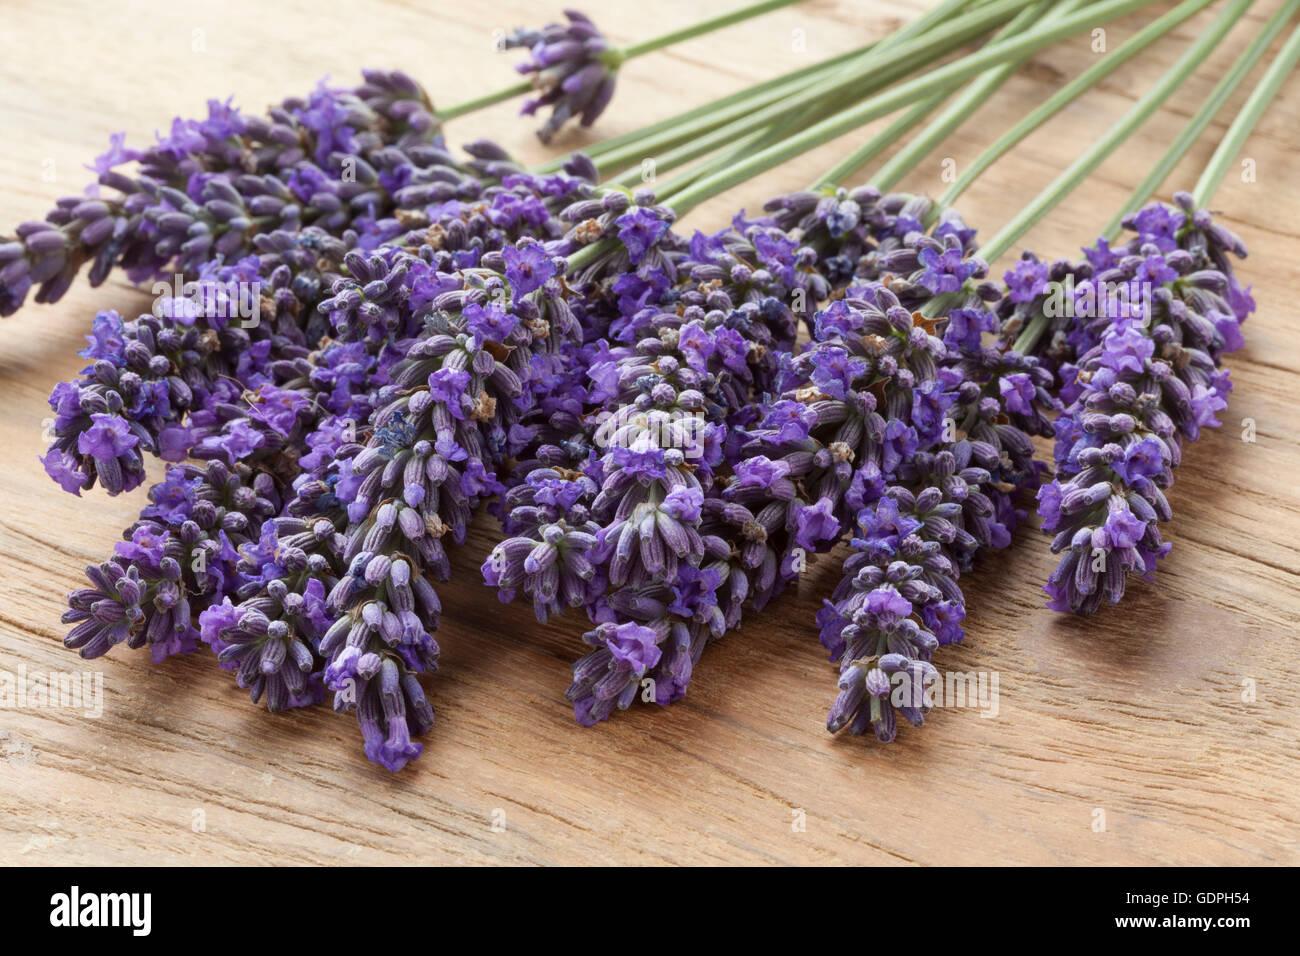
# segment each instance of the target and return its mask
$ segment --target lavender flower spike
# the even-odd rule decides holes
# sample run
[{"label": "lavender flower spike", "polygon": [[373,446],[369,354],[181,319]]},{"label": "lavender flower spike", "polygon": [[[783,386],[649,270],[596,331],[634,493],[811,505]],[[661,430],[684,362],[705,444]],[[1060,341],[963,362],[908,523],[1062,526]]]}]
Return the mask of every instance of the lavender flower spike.
[{"label": "lavender flower spike", "polygon": [[564,12],[569,24],[550,23],[538,30],[518,29],[503,42],[507,48],[528,47],[531,58],[515,67],[522,74],[533,74],[532,83],[541,95],[524,103],[521,114],[533,115],[542,107],[551,106],[553,111],[536,133],[546,145],[568,120],[577,117],[583,127],[590,127],[608,105],[614,93],[616,72],[622,60],[621,52],[610,46],[587,15],[571,9]]},{"label": "lavender flower spike", "polygon": [[[1052,550],[1066,552],[1045,588],[1053,609],[1089,615],[1105,600],[1116,604],[1124,594],[1128,573],[1150,576],[1171,546],[1162,540],[1157,524],[1173,517],[1165,492],[1172,484],[1184,441],[1196,441],[1203,426],[1218,426],[1215,414],[1225,408],[1231,385],[1221,357],[1245,344],[1239,327],[1254,305],[1232,276],[1225,252],[1245,254],[1241,241],[1217,224],[1184,193],[1175,197],[1176,208],[1153,202],[1125,223],[1139,234],[1128,246],[1112,251],[1102,242],[1087,253],[1097,268],[1089,308],[1079,309],[1070,337],[1085,349],[1076,365],[1062,365],[1064,413],[1056,421],[1057,479],[1038,492],[1044,530],[1055,533]],[[1139,289],[1139,294],[1116,299],[1100,289]]]},{"label": "lavender flower spike", "polygon": [[[423,187],[433,166],[438,177],[455,165],[444,150],[428,95],[404,73],[369,70],[355,89],[333,89],[322,83],[306,97],[286,99],[263,117],[242,113],[227,101],[210,100],[206,118],[173,120],[168,134],[147,150],[128,149],[120,133],[91,167],[98,177],[86,195],[61,198],[43,221],[21,223],[10,238],[0,233],[0,317],[14,313],[34,289],[36,302],[53,303],[64,295],[79,272],[87,266],[90,284],[97,287],[118,267],[134,282],[181,273],[191,279],[213,261],[231,263],[252,251],[255,237],[280,229],[295,232],[310,224],[339,236],[350,226],[380,220],[402,204],[392,193],[409,185]],[[346,180],[339,172],[350,163],[357,174]],[[128,174],[119,168],[138,162],[138,169]]]}]

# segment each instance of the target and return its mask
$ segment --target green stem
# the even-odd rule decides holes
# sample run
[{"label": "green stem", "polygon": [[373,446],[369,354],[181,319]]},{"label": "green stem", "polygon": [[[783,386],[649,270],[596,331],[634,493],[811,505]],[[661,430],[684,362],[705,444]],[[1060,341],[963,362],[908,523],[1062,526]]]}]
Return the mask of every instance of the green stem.
[{"label": "green stem", "polygon": [[1048,327],[1049,317],[1040,312],[1030,322],[1015,340],[1011,350],[1021,354],[1029,354]]},{"label": "green stem", "polygon": [[[670,197],[701,177],[718,168],[726,168],[748,155],[784,138],[794,130],[818,121],[852,104],[838,101],[845,99],[845,94],[819,102],[813,115],[794,114],[757,132],[746,135],[725,152],[675,178],[667,185],[657,190],[660,202],[670,202]],[[875,48],[877,52],[886,50],[914,35],[922,33],[942,15],[950,11],[954,12],[969,4],[971,0],[954,0],[931,12],[929,19],[922,17],[882,39]],[[879,151],[902,135],[926,114],[915,108],[897,120],[875,140],[875,152]],[[611,182],[625,184],[628,174],[614,178]],[[671,164],[673,157],[666,157]]]},{"label": "green stem", "polygon": [[[877,173],[869,182],[883,191],[887,191],[914,168],[959,126],[1013,74],[1022,67],[1029,56],[1025,56],[1005,63],[982,75],[960,93],[944,111],[915,139],[898,152]],[[1024,11],[997,35],[999,39],[1012,36],[1046,14],[1046,22],[1053,22],[1072,12],[1087,0],[1068,0],[1049,10],[1050,2],[1046,1]]]},{"label": "green stem", "polygon": [[[696,120],[741,114],[755,103],[766,104],[788,95],[814,82],[830,71],[866,53],[875,46],[873,42],[745,89],[648,126],[599,141],[584,148],[583,152],[593,158],[604,153]],[[537,173],[553,172],[562,168],[568,160],[568,156],[555,157],[533,168]]]},{"label": "green stem", "polygon": [[[717,134],[719,129],[738,132],[726,138],[724,144],[735,142],[736,136],[752,132],[755,126],[747,120],[757,112],[772,108],[814,88],[834,71],[815,74],[811,79],[747,98],[741,98],[731,105],[710,111],[700,111],[697,116],[663,124],[661,128],[641,131],[624,143],[597,152],[591,157],[602,174],[638,164],[645,158],[653,156],[657,163],[666,167],[673,164],[678,151],[685,151],[685,144],[696,142],[703,136]],[[696,151],[687,154],[687,161],[700,153]]]},{"label": "green stem", "polygon": [[1124,217],[1139,208],[1155,191],[1199,137],[1241,82],[1266,51],[1286,23],[1300,8],[1300,0],[1288,0],[1285,4],[1278,10],[1220,81],[1186,127],[1101,233],[1103,237],[1112,240],[1118,235]]},{"label": "green stem", "polygon": [[1180,5],[1149,24],[1066,85],[1008,130],[973,162],[940,198],[931,213],[932,217],[953,204],[966,188],[994,162],[1049,118],[1096,83],[1153,42],[1209,4],[1212,0],[1185,0]]},{"label": "green stem", "polygon": [[899,85],[815,125],[782,143],[761,151],[729,169],[718,171],[694,183],[675,197],[675,209],[682,214],[702,202],[788,159],[924,97],[982,72],[1000,63],[1031,53],[1079,30],[1092,27],[1141,8],[1151,0],[1106,0],[1053,23],[1040,25],[1013,38],[988,45],[980,50]]},{"label": "green stem", "polygon": [[[842,89],[833,89],[803,103],[803,92],[811,92],[811,86],[793,97],[786,97],[761,110],[743,109],[739,118],[714,129],[679,131],[673,139],[662,138],[657,142],[638,144],[631,149],[614,156],[604,156],[595,161],[602,171],[618,168],[643,157],[653,156],[657,169],[676,168],[723,147],[731,146],[743,137],[794,121],[804,126],[829,101],[856,98]],[[924,64],[919,60],[906,68],[899,66],[872,74],[858,93],[875,91],[888,85],[909,70]],[[947,51],[937,49],[925,57],[926,61],[942,57]],[[657,150],[671,146],[664,153]]]},{"label": "green stem", "polygon": [[949,89],[919,101],[878,134],[869,140],[826,172],[812,186],[813,190],[823,186],[837,186],[855,171],[869,162],[890,145],[898,140],[929,114],[951,94]]},{"label": "green stem", "polygon": [[1223,138],[1193,191],[1193,198],[1199,207],[1207,204],[1256,123],[1284,81],[1300,59],[1300,27],[1297,27],[1272,63]]},{"label": "green stem", "polygon": [[487,107],[508,99],[530,92],[533,88],[531,81],[526,80],[496,91],[455,105],[446,109],[436,110],[437,119],[445,122],[452,119]]},{"label": "green stem", "polygon": [[[745,156],[760,150],[789,135],[801,125],[798,116],[790,118],[744,137],[729,150],[674,177],[667,183],[655,188],[657,202],[672,205],[672,196],[715,168],[737,162]],[[612,178],[608,183],[632,185],[626,182],[631,173]],[[835,109],[819,110],[820,115],[812,117],[809,121],[815,121]]]},{"label": "green stem", "polygon": [[1232,0],[1215,21],[1184,53],[1169,71],[1139,99],[1124,117],[1075,161],[980,249],[980,256],[990,264],[1006,251],[1030,228],[1052,209],[1157,110],[1170,94],[1190,76],[1197,66],[1222,39],[1254,0]]},{"label": "green stem", "polygon": [[624,47],[620,51],[624,60],[629,59],[672,45],[797,2],[802,0],[761,0],[759,2],[748,5],[703,22]]},{"label": "green stem", "polygon": [[[671,163],[685,162],[730,144],[740,137],[790,116],[811,109],[827,97],[845,93],[860,94],[863,89],[876,89],[912,72],[920,65],[938,59],[997,25],[1034,0],[995,0],[970,13],[949,19],[921,36],[898,43],[882,51],[878,47],[848,64],[834,75],[811,85],[799,93],[756,111],[746,111],[740,119],[714,130],[706,120],[687,124],[660,138],[651,137],[632,146],[605,154],[598,163],[603,172],[636,163],[646,156],[654,156],[658,165],[664,165],[665,157],[654,155],[669,142],[683,142],[688,144],[672,152]],[[941,8],[956,7],[966,0],[945,0]],[[923,17],[908,26],[915,27],[927,18]],[[1151,0],[1129,0],[1138,5]]]},{"label": "green stem", "polygon": [[566,258],[566,263],[564,271],[566,275],[576,272],[594,262],[602,255],[617,248],[619,240],[613,237],[607,237],[582,247]]},{"label": "green stem", "polygon": [[[949,95],[945,92],[930,98],[920,101],[895,120],[884,130],[869,140],[834,166],[815,183],[812,188],[838,185],[854,171],[874,158],[877,154],[912,128]],[[1024,16],[1026,11],[1022,10],[1017,19]]]},{"label": "green stem", "polygon": [[[655,188],[660,203],[666,201],[665,197],[705,174],[716,165],[726,165],[783,138],[799,128],[834,111],[832,104],[818,104],[813,115],[808,118],[793,116],[750,133],[731,143],[727,151],[710,159],[675,177],[666,184]],[[631,188],[646,182],[639,167],[634,167],[604,181],[609,185],[619,185]],[[673,150],[654,159],[655,172],[681,165],[689,160],[682,157],[686,151]]]}]

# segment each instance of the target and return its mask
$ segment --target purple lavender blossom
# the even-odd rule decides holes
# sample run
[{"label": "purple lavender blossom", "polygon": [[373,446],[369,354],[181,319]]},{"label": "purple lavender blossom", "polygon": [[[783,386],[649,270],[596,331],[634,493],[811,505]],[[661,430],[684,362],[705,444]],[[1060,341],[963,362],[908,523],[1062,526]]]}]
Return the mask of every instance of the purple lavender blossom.
[{"label": "purple lavender blossom", "polygon": [[[193,279],[215,258],[229,263],[252,251],[256,237],[277,230],[297,231],[308,224],[334,234],[390,215],[427,195],[422,185],[408,192],[396,186],[415,167],[429,165],[429,151],[443,149],[430,103],[420,86],[400,72],[364,71],[364,83],[352,90],[327,88],[322,82],[307,98],[290,98],[262,117],[240,113],[227,102],[209,101],[206,119],[175,119],[168,134],[147,150],[128,149],[119,133],[93,166],[99,177],[92,195],[62,198],[44,221],[20,224],[11,240],[0,236],[0,316],[14,313],[33,288],[38,302],[57,302],[87,263],[91,285],[100,285],[115,268],[122,268],[133,282],[181,273]],[[357,175],[346,179],[338,174],[345,158],[354,164]],[[138,162],[139,172],[129,176],[118,167]],[[100,195],[99,185],[114,190],[115,196]],[[395,176],[389,166],[408,170]]]},{"label": "purple lavender blossom", "polygon": [[529,60],[515,66],[519,74],[533,74],[532,81],[540,95],[525,102],[521,114],[533,115],[543,107],[551,106],[553,111],[536,133],[547,145],[569,119],[577,118],[583,127],[590,127],[608,105],[614,93],[616,72],[623,58],[618,50],[611,47],[589,18],[578,11],[570,9],[564,11],[568,24],[550,23],[539,29],[518,29],[503,41],[506,48],[529,48]]},{"label": "purple lavender blossom", "polygon": [[[1115,604],[1123,597],[1129,573],[1149,578],[1171,546],[1162,540],[1158,525],[1173,516],[1166,494],[1185,441],[1196,441],[1202,427],[1216,425],[1215,412],[1225,407],[1231,386],[1226,371],[1219,367],[1225,354],[1242,344],[1239,327],[1248,305],[1228,301],[1235,284],[1226,254],[1246,252],[1240,242],[1180,193],[1174,207],[1153,202],[1125,222],[1138,236],[1121,248],[1125,254],[1106,259],[1105,281],[1141,283],[1153,288],[1143,312],[1109,310],[1079,317],[1066,334],[1081,352],[1076,362],[1062,366],[1066,407],[1056,424],[1057,479],[1039,491],[1039,509],[1045,531],[1054,532],[1053,551],[1065,553],[1045,587],[1052,609],[1089,615],[1105,600]],[[1095,250],[1088,259],[1101,262],[1102,254]]]}]

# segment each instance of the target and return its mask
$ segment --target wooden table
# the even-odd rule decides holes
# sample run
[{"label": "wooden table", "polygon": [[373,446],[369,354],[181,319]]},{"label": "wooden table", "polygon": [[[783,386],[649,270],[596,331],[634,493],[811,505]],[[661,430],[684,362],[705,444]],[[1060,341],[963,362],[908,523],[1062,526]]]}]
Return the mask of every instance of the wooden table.
[{"label": "wooden table", "polygon": [[[1242,152],[1256,163],[1255,183],[1230,174],[1214,203],[1253,251],[1241,271],[1259,300],[1244,350],[1229,359],[1237,389],[1223,428],[1190,447],[1171,497],[1178,519],[1164,530],[1174,547],[1153,585],[1134,583],[1123,606],[1082,622],[1046,611],[1039,586],[1055,562],[1033,527],[964,582],[971,605],[966,643],[943,652],[942,667],[999,674],[999,715],[985,720],[975,708],[941,709],[890,747],[824,732],[836,675],[816,641],[812,616],[839,573],[835,558],[821,558],[798,588],[706,653],[687,699],[665,710],[639,705],[595,730],[577,726],[563,697],[582,625],[572,617],[541,627],[524,605],[499,606],[476,571],[495,538],[494,521],[481,515],[443,593],[442,671],[426,683],[439,716],[419,763],[395,777],[364,760],[354,719],[323,707],[274,717],[249,702],[206,651],[152,667],[145,653],[120,649],[88,666],[61,647],[59,615],[85,564],[105,559],[144,493],[109,499],[99,488],[79,500],[54,487],[37,463],[49,389],[85,364],[74,354],[97,308],[142,311],[149,297],[117,278],[95,291],[80,281],[56,307],[31,305],[0,325],[0,575],[0,671],[101,671],[105,711],[98,720],[61,709],[0,710],[0,863],[1222,863],[1298,863],[1297,656],[1297,398],[1300,339],[1291,284],[1300,281],[1300,76],[1287,85]],[[328,20],[314,3],[163,3],[12,0],[4,16],[12,41],[0,66],[0,229],[43,215],[56,197],[82,189],[86,163],[117,129],[141,144],[175,115],[200,115],[207,97],[230,95],[250,110],[308,89],[323,74],[349,82],[362,66],[403,67],[449,104],[510,83],[515,55],[493,55],[491,31],[558,15],[560,5],[507,0],[473,15],[468,4],[331,4]],[[563,148],[624,131],[886,33],[927,5],[924,0],[815,0],[627,64],[614,105],[592,134],[565,134]],[[961,205],[987,236],[1125,110],[1215,14],[1198,15],[1065,110],[981,179]],[[1265,0],[1150,123],[1025,241],[1048,256],[1075,253],[1128,194],[1277,3]],[[1084,35],[1038,56],[900,187],[937,194],[944,158],[968,163],[996,134],[1097,57]],[[700,207],[686,223],[708,228],[814,178],[857,141],[849,136]],[[700,3],[664,0],[652,6],[620,0],[592,11],[616,43],[695,21]],[[489,135],[529,162],[548,155],[509,103],[449,123],[451,143]],[[1241,90],[1164,187],[1189,188],[1246,92]],[[1147,11],[1107,26],[1111,48],[1155,15]],[[1241,441],[1249,417],[1258,440]]]}]

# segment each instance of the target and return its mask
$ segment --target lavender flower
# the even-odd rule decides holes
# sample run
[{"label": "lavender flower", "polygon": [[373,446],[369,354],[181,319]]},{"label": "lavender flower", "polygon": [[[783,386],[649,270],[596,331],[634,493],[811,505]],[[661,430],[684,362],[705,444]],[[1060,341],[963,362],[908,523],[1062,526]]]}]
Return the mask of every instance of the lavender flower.
[{"label": "lavender flower", "polygon": [[[526,177],[485,144],[477,145],[480,165],[495,165],[503,180],[462,195],[486,195],[486,205],[469,206],[422,186],[422,210],[339,240],[316,228],[257,237],[258,253],[231,266],[203,266],[212,281],[261,281],[263,320],[246,330],[173,299],[162,301],[164,315],[125,322],[108,315],[96,323],[86,352],[103,374],[55,392],[74,396],[50,459],[65,455],[65,480],[79,491],[104,455],[146,451],[206,458],[275,494],[214,559],[196,559],[194,577],[177,568],[153,524],[133,529],[115,562],[91,575],[104,597],[73,596],[74,639],[98,653],[117,642],[150,643],[158,656],[207,642],[250,695],[275,710],[315,703],[328,685],[339,709],[355,709],[370,757],[396,770],[420,751],[411,738],[429,727],[433,714],[415,677],[437,659],[431,635],[441,607],[423,572],[446,573],[442,538],[461,540],[474,503],[501,490],[495,472],[530,439],[520,416],[555,414],[555,381],[566,373],[560,353],[577,340],[578,325],[554,282],[555,264],[537,240],[560,241],[566,231],[556,214],[587,186],[579,177]],[[155,382],[189,387],[187,399],[146,406],[133,400]],[[177,480],[165,486],[166,513],[183,520],[188,484]],[[101,426],[83,406],[84,392],[123,414]],[[407,463],[395,495],[382,495],[393,456]],[[100,613],[112,634],[94,630],[83,612]],[[201,576],[204,566],[221,572],[217,584]],[[170,429],[183,431],[182,440],[163,442]],[[88,458],[72,457],[79,439]],[[410,397],[423,376],[428,390]]]},{"label": "lavender flower", "polygon": [[79,381],[56,386],[49,400],[54,411],[52,448],[42,461],[48,474],[66,490],[78,494],[99,480],[111,495],[134,489],[144,480],[143,451],[171,461],[181,460],[212,428],[193,428],[185,423],[185,416],[197,403],[210,406],[238,401],[240,377],[250,388],[270,380],[266,363],[270,342],[263,337],[260,351],[248,333],[238,328],[224,328],[205,335],[201,328],[147,314],[125,323],[115,311],[97,314],[87,348],[79,354],[93,360]]},{"label": "lavender flower", "polygon": [[239,585],[239,549],[256,540],[263,522],[279,509],[273,480],[265,473],[254,475],[244,465],[233,469],[216,460],[202,468],[188,464],[169,469],[166,480],[150,489],[151,504],[142,511],[140,520],[127,530],[112,560],[85,569],[92,586],[69,594],[69,608],[62,622],[75,625],[63,642],[86,658],[99,657],[121,642],[132,648],[148,645],[155,660],[196,648],[200,632],[193,626],[195,605],[219,599]]},{"label": "lavender flower", "polygon": [[596,484],[587,476],[552,468],[530,470],[525,481],[509,490],[505,496],[506,532],[511,535],[491,552],[482,569],[485,583],[498,589],[502,601],[512,600],[519,589],[532,598],[538,619],[544,622],[563,607],[578,607],[593,599],[602,587],[595,583],[597,569],[590,559],[601,526],[590,519],[587,504],[598,494]]},{"label": "lavender flower", "polygon": [[[351,90],[331,89],[322,83],[307,97],[287,100],[264,117],[245,116],[227,102],[209,101],[206,119],[174,119],[169,134],[148,150],[126,149],[120,135],[92,167],[99,177],[89,196],[64,198],[43,222],[21,223],[12,239],[0,238],[0,316],[14,313],[34,287],[38,303],[58,301],[87,262],[92,286],[101,284],[114,268],[123,267],[133,282],[178,272],[194,279],[211,260],[230,264],[251,251],[255,237],[279,229],[293,232],[309,224],[338,236],[351,225],[369,226],[400,210],[404,199],[423,200],[423,186],[458,169],[441,145],[427,96],[410,78],[399,72],[365,71],[363,85]],[[117,168],[136,161],[140,172],[131,177]],[[99,185],[116,191],[117,197],[101,196]]]},{"label": "lavender flower", "polygon": [[1056,479],[1039,492],[1039,509],[1045,531],[1056,532],[1051,549],[1066,552],[1046,587],[1052,609],[1087,614],[1122,598],[1129,573],[1150,577],[1171,546],[1162,540],[1157,524],[1173,517],[1166,493],[1182,455],[1183,441],[1196,441],[1202,427],[1219,425],[1215,414],[1226,407],[1231,386],[1227,370],[1220,368],[1223,354],[1243,345],[1239,327],[1254,305],[1231,273],[1226,253],[1245,254],[1241,241],[1192,206],[1190,197],[1179,193],[1174,207],[1154,202],[1126,221],[1138,236],[1116,251],[1100,243],[1088,255],[1098,266],[1089,288],[1137,288],[1145,294],[1121,299],[1095,294],[1094,308],[1079,314],[1067,336],[1081,352],[1076,363],[1062,365],[1064,410],[1056,423]]},{"label": "lavender flower", "polygon": [[550,23],[539,29],[518,29],[504,40],[505,48],[528,48],[529,59],[517,65],[516,70],[523,75],[532,74],[532,83],[541,95],[525,102],[521,114],[533,115],[542,107],[552,107],[551,113],[536,134],[547,145],[568,120],[576,117],[583,127],[590,127],[608,105],[614,93],[616,73],[622,61],[622,54],[610,45],[587,16],[576,10],[564,10],[568,24]]}]

